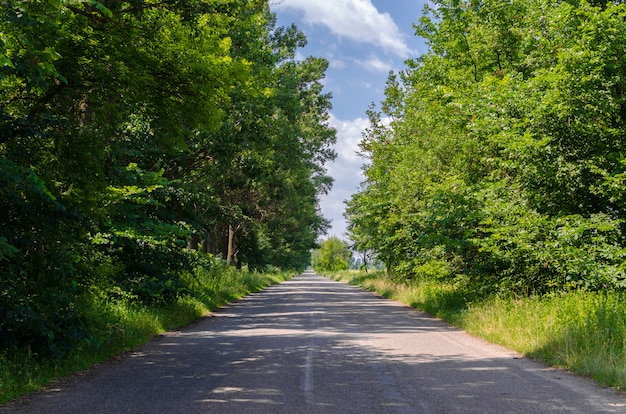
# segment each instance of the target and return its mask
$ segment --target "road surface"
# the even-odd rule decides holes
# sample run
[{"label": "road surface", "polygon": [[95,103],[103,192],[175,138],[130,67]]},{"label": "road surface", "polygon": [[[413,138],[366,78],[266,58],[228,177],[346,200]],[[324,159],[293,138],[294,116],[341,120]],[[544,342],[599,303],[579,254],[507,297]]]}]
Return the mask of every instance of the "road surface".
[{"label": "road surface", "polygon": [[602,413],[626,413],[626,397],[589,381],[520,357],[514,353],[470,336],[420,312],[352,286],[332,281],[308,272],[289,281],[243,299],[186,328],[163,335],[116,362],[109,362],[64,380],[15,404],[0,408],[0,412],[21,413],[272,413]]}]

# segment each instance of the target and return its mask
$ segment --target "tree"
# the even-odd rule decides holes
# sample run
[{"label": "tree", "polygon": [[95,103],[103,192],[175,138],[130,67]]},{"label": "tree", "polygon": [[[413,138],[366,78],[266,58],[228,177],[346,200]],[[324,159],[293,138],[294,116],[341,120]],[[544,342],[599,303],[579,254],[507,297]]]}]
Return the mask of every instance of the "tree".
[{"label": "tree", "polygon": [[261,270],[268,264],[303,269],[319,234],[328,226],[318,209],[318,198],[332,183],[323,170],[325,162],[333,159],[335,132],[328,124],[330,95],[323,93],[321,81],[328,64],[322,59],[295,60],[296,50],[307,41],[297,27],[275,28],[275,19],[265,1],[141,1],[41,0],[22,2],[0,1],[0,272],[7,277],[0,279],[0,348],[29,347],[35,354],[60,356],[88,337],[78,305],[92,296],[115,298],[119,292],[141,304],[165,304],[185,293],[184,273],[193,271],[198,263],[196,249],[222,256],[233,263]]},{"label": "tree", "polygon": [[328,112],[330,108],[330,95],[323,93],[321,82],[328,64],[324,59],[308,58],[300,62],[295,60],[296,48],[305,45],[305,37],[294,27],[273,29],[274,20],[269,19],[267,29],[253,42],[234,44],[237,53],[251,63],[251,81],[245,86],[233,90],[223,112],[228,114],[222,127],[217,131],[207,134],[202,152],[205,156],[198,179],[204,181],[212,190],[221,212],[211,218],[200,231],[210,239],[208,251],[221,255],[233,264],[245,262],[258,269],[269,263],[275,266],[304,268],[308,260],[308,251],[327,226],[317,210],[318,196],[327,191],[332,180],[325,175],[324,164],[336,156],[330,147],[335,141],[335,131],[328,124]]},{"label": "tree", "polygon": [[[625,62],[622,58],[625,8],[621,2],[497,1],[469,1],[443,0],[427,10],[415,30],[428,41],[429,52],[407,63],[405,71],[390,75],[380,113],[370,109],[371,126],[360,146],[367,159],[363,189],[348,202],[347,215],[352,238],[358,246],[371,247],[393,275],[403,278],[438,277],[461,281],[484,291],[541,293],[556,289],[620,287],[624,285],[623,252],[623,200],[614,190],[623,189],[625,112],[622,73]],[[389,119],[389,126],[381,125],[381,119]]]},{"label": "tree", "polygon": [[349,269],[349,265],[352,255],[348,244],[337,237],[331,236],[321,244],[320,252],[316,262],[312,264],[316,271],[336,271]]}]

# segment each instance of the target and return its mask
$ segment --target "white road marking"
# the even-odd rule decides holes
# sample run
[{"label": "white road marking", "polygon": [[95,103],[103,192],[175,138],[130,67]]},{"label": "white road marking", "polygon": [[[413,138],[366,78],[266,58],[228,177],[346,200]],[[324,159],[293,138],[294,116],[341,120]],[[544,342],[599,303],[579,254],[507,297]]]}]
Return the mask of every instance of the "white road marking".
[{"label": "white road marking", "polygon": [[314,398],[313,367],[313,348],[311,345],[307,350],[306,358],[305,363],[304,382],[304,386],[305,402],[307,409],[312,409],[314,406]]}]

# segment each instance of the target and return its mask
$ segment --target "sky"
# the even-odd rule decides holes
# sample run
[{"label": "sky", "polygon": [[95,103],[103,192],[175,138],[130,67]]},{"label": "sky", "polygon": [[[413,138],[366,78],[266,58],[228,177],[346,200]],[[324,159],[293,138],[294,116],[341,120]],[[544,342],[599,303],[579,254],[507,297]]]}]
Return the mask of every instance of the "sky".
[{"label": "sky", "polygon": [[331,221],[331,228],[323,238],[334,236],[347,240],[346,230],[347,224],[343,216],[345,203],[358,188],[363,179],[361,167],[364,161],[356,152],[364,130],[368,125],[366,111],[371,103],[379,104],[384,98],[384,87],[390,70],[397,72],[403,69],[406,59],[415,58],[426,51],[423,40],[414,34],[413,24],[417,22],[427,0],[271,0],[272,10],[276,14],[278,27],[294,24],[307,35],[308,45],[299,51],[297,58],[304,58],[308,56],[322,57],[330,61],[324,82],[326,92],[331,92],[333,97],[330,123],[337,131],[337,143],[335,147],[338,156],[334,163],[328,165],[328,174],[334,178],[333,188],[329,194],[320,199],[321,214]]}]

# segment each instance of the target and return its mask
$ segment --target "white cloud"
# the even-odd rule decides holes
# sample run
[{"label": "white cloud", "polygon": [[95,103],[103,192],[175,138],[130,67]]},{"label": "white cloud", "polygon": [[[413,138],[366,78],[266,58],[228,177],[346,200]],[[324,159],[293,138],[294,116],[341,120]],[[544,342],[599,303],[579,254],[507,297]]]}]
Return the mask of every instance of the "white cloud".
[{"label": "white cloud", "polygon": [[338,154],[338,160],[351,163],[358,162],[359,166],[361,158],[356,154],[359,149],[358,146],[362,139],[362,134],[369,125],[369,120],[365,118],[357,118],[353,120],[342,120],[331,114],[329,121],[330,125],[337,130],[337,142],[335,149]]},{"label": "white cloud", "polygon": [[410,56],[410,50],[406,43],[402,34],[393,20],[388,13],[380,13],[370,0],[285,0],[273,7],[278,8],[290,8],[304,13],[304,20],[310,24],[317,24],[325,26],[338,36],[348,38],[355,41],[374,45],[382,48],[404,59]]},{"label": "white cloud", "polygon": [[364,118],[357,118],[353,120],[342,120],[331,114],[330,123],[337,131],[337,142],[335,146],[338,156],[334,163],[328,165],[328,172],[335,180],[331,192],[322,198],[320,203],[322,214],[332,222],[332,228],[328,234],[343,238],[347,227],[343,214],[345,207],[344,201],[350,198],[357,190],[363,179],[361,168],[363,160],[357,153],[358,145],[362,138],[362,133],[369,125],[369,120]]},{"label": "white cloud", "polygon": [[330,52],[328,52],[325,56],[328,61],[331,68],[340,70],[348,67],[348,62],[347,62],[340,56],[342,55],[338,56],[334,53]]},{"label": "white cloud", "polygon": [[393,68],[391,63],[386,62],[375,56],[370,57],[370,58],[362,60],[355,60],[357,64],[370,71],[377,72],[388,73]]},{"label": "white cloud", "polygon": [[306,56],[302,53],[301,49],[297,49],[299,50],[296,50],[295,57],[294,55],[295,60],[301,62],[305,60],[307,56]]}]

